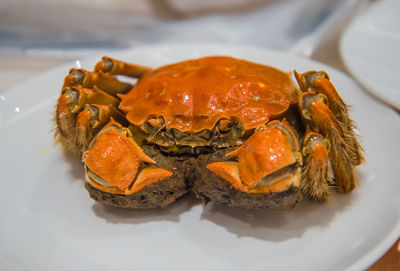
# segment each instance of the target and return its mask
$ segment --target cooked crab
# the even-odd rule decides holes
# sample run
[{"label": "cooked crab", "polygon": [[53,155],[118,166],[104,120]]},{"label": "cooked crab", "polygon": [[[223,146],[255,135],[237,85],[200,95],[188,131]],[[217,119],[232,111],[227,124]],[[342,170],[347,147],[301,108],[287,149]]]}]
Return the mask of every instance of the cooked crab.
[{"label": "cooked crab", "polygon": [[[148,208],[165,207],[191,189],[202,200],[252,208],[290,209],[295,206],[305,195],[317,201],[327,200],[333,190],[343,193],[349,192],[358,185],[354,168],[363,161],[362,150],[355,135],[353,122],[349,117],[347,107],[332,84],[327,73],[320,71],[311,71],[301,74],[294,72],[299,88],[291,81],[290,74],[268,66],[230,57],[214,56],[185,61],[154,69],[105,57],[97,64],[93,72],[82,69],[71,69],[65,80],[56,108],[56,134],[66,147],[81,155],[86,169],[86,187],[91,197],[105,204],[133,208]],[[138,79],[134,85],[118,80],[119,75]]]}]

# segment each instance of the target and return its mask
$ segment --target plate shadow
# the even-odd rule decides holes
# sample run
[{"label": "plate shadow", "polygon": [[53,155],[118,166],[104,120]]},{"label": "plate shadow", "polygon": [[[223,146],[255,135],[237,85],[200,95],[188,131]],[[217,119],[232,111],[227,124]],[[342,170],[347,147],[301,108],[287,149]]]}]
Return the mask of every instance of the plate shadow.
[{"label": "plate shadow", "polygon": [[180,198],[175,202],[165,208],[159,209],[144,209],[138,210],[126,209],[115,207],[107,206],[97,202],[93,203],[92,209],[96,216],[112,224],[141,224],[151,222],[160,221],[164,221],[179,222],[181,214],[189,211],[195,206],[201,204],[201,202],[195,198],[195,197],[192,193],[188,193]]},{"label": "plate shadow", "polygon": [[209,221],[225,229],[239,238],[243,237],[247,237],[276,242],[281,242],[293,238],[299,238],[310,228],[324,228],[332,222],[337,214],[349,207],[356,200],[354,195],[350,196],[342,195],[334,195],[332,201],[318,205],[310,200],[305,199],[296,207],[292,210],[250,210],[242,208],[211,204],[204,207],[201,218]]}]

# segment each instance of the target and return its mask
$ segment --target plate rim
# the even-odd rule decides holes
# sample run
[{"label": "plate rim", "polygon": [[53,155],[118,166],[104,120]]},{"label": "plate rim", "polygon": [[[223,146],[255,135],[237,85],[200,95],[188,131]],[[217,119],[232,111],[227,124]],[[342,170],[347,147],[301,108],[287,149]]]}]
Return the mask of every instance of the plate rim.
[{"label": "plate rim", "polygon": [[339,37],[339,53],[344,65],[355,81],[362,86],[366,93],[382,103],[389,106],[394,108],[395,110],[400,111],[400,101],[396,101],[392,96],[385,91],[378,91],[371,86],[366,82],[364,80],[360,80],[361,77],[349,58],[349,54],[345,49],[352,31],[359,25],[360,21],[363,20],[366,15],[371,9],[375,8],[380,5],[384,5],[383,4],[388,1],[378,1],[373,3],[365,10],[360,14],[351,20]]}]

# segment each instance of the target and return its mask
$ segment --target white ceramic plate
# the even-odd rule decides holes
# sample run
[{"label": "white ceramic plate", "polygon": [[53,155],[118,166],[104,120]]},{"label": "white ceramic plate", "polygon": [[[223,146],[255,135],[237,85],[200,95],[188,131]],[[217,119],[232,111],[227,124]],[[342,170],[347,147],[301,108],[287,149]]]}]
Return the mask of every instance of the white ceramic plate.
[{"label": "white ceramic plate", "polygon": [[342,57],[351,74],[369,91],[374,95],[389,104],[400,110],[400,18],[398,14],[400,10],[400,1],[396,0],[380,0],[372,4],[368,10],[352,22],[343,34],[340,45]]},{"label": "white ceramic plate", "polygon": [[166,209],[147,211],[122,210],[105,207],[92,201],[83,187],[83,170],[79,160],[65,155],[60,147],[52,144],[52,113],[63,79],[71,66],[80,65],[91,70],[98,58],[87,59],[51,70],[35,77],[10,90],[0,97],[0,157],[2,193],[0,199],[0,270],[133,270],[276,270],[360,270],[375,262],[391,245],[400,234],[400,184],[398,177],[400,146],[397,141],[400,130],[400,118],[393,112],[369,97],[346,75],[317,62],[272,51],[250,47],[206,44],[168,44],[139,48],[113,56],[141,64],[155,66],[206,55],[230,55],[272,65],[287,70],[306,71],[312,69],[323,69],[329,73],[332,80],[346,101],[353,105],[352,115],[358,123],[367,162],[359,168],[360,188],[347,195],[338,195],[329,203],[318,206],[305,201],[293,211],[255,211],[211,205],[204,206],[189,195]]}]

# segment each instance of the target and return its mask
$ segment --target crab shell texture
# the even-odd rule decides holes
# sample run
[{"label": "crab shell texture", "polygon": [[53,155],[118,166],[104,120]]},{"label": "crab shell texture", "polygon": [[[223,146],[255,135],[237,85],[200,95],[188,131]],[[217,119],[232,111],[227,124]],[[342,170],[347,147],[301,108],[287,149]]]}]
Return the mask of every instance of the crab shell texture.
[{"label": "crab shell texture", "polygon": [[[353,168],[362,162],[362,151],[354,133],[354,123],[348,118],[347,108],[330,81],[327,73],[314,71],[301,74],[295,73],[300,89],[296,87],[289,74],[272,67],[230,57],[215,56],[189,60],[153,69],[105,57],[97,64],[94,72],[73,69],[65,79],[63,89],[57,105],[56,116],[57,134],[67,148],[74,149],[83,154],[86,171],[86,188],[93,199],[108,205],[132,208],[150,208],[165,207],[187,192],[192,191],[202,200],[251,208],[291,209],[306,195],[318,201],[328,200],[332,190],[350,192],[357,184]],[[119,81],[114,75],[124,75],[139,79],[134,86]]]}]

